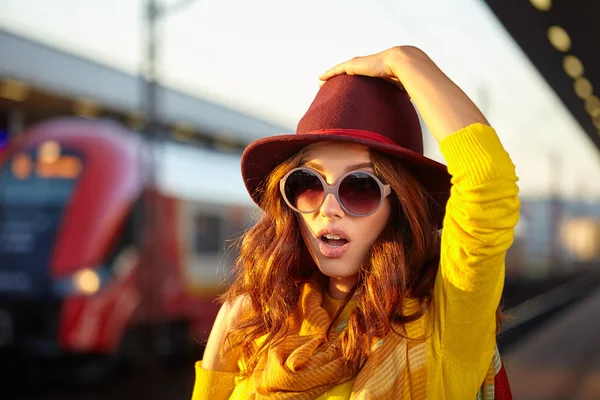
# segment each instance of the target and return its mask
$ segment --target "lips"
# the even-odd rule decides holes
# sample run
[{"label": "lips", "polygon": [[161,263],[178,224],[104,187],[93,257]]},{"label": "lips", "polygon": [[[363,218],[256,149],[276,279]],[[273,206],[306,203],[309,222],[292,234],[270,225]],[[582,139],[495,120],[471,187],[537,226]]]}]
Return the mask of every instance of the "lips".
[{"label": "lips", "polygon": [[342,256],[348,251],[350,243],[351,242],[347,234],[343,230],[332,228],[324,228],[317,233],[317,239],[319,242],[319,248],[322,255],[331,258],[337,258]]}]

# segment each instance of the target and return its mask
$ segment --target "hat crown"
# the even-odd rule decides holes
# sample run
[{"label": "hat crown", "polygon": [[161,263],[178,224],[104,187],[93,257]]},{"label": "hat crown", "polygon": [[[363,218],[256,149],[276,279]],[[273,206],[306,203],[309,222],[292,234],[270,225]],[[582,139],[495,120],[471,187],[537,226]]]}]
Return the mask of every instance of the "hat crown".
[{"label": "hat crown", "polygon": [[421,127],[417,113],[407,93],[395,85],[382,79],[355,75],[338,75],[328,80],[320,89],[308,110],[299,122],[296,130],[296,134],[315,133],[322,130],[358,130],[372,132],[383,136],[398,145],[422,155],[423,151],[423,143]]}]

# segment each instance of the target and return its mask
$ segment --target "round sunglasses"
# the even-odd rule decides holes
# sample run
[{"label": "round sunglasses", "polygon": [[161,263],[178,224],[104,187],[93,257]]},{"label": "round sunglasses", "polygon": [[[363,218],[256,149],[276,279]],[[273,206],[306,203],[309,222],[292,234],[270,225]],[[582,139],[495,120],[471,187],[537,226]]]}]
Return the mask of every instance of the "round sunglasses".
[{"label": "round sunglasses", "polygon": [[317,171],[306,167],[299,167],[288,172],[280,181],[280,191],[285,201],[291,209],[299,213],[306,214],[315,212],[320,209],[325,199],[329,193],[333,194],[344,211],[352,216],[367,216],[376,212],[383,203],[384,199],[392,192],[389,184],[384,184],[374,175],[365,171],[354,171],[346,173],[333,185],[329,185]]}]

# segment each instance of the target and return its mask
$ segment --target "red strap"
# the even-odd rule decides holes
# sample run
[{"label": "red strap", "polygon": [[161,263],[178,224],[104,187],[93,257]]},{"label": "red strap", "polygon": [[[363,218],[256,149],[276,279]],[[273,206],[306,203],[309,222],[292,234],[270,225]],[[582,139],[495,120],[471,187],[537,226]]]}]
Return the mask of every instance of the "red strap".
[{"label": "red strap", "polygon": [[365,139],[388,144],[397,145],[394,141],[380,134],[374,132],[362,130],[350,129],[324,129],[322,130],[307,132],[307,134],[326,134],[342,136],[350,137],[355,138]]},{"label": "red strap", "polygon": [[511,390],[507,374],[503,362],[500,371],[495,375],[494,384],[494,400],[511,400],[513,399]]}]

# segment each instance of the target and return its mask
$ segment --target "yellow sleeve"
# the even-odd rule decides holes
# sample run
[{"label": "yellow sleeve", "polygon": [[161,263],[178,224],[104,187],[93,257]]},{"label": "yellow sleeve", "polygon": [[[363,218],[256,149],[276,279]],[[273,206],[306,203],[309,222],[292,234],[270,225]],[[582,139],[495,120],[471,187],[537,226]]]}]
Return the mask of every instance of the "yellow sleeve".
[{"label": "yellow sleeve", "polygon": [[236,373],[208,370],[202,368],[202,362],[198,361],[195,366],[196,377],[192,396],[192,400],[224,400],[229,398],[235,386]]},{"label": "yellow sleeve", "polygon": [[474,385],[480,385],[487,371],[495,349],[496,333],[495,313],[503,290],[505,256],[514,239],[514,227],[518,221],[520,205],[515,167],[493,128],[477,123],[460,130],[443,140],[440,146],[452,178],[451,195],[447,205],[442,234],[440,267],[434,289],[434,304],[436,311],[438,328],[435,332],[438,352],[444,361],[459,371],[469,371]]}]

